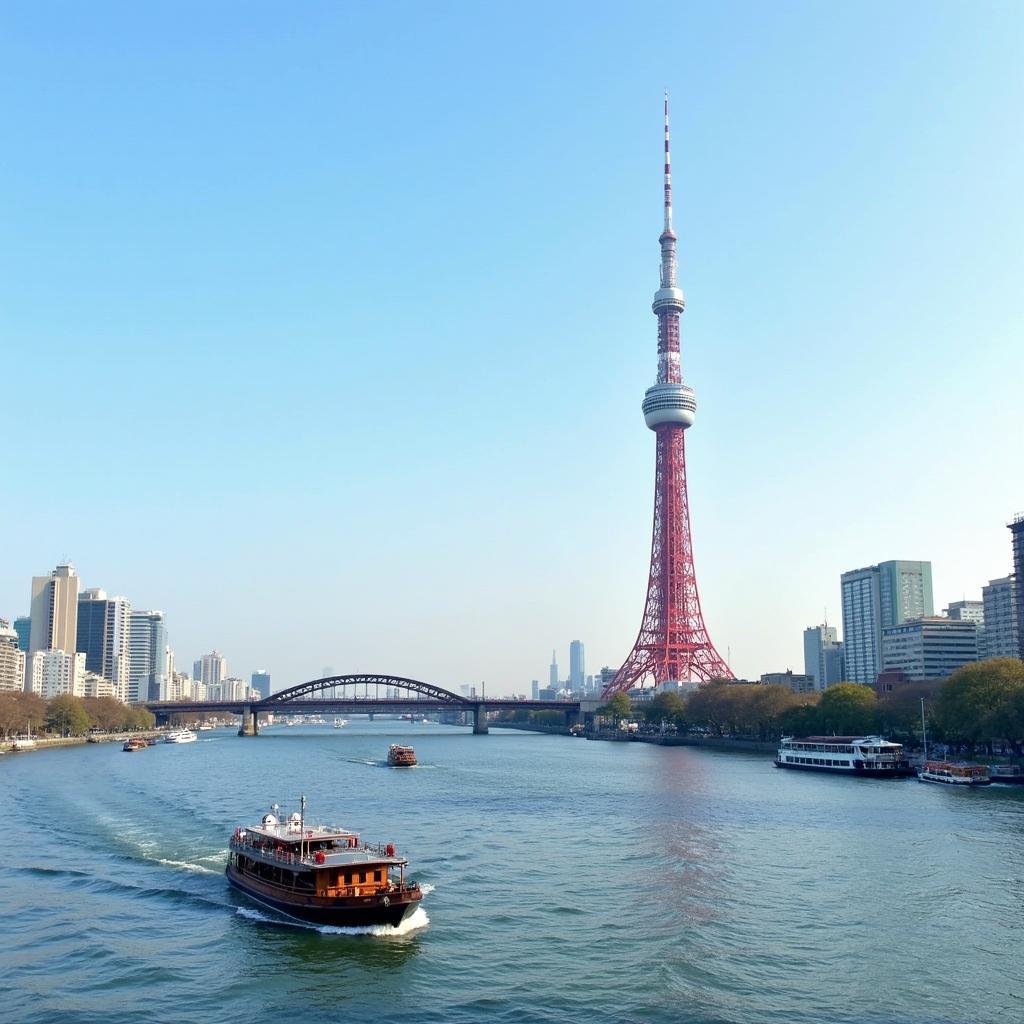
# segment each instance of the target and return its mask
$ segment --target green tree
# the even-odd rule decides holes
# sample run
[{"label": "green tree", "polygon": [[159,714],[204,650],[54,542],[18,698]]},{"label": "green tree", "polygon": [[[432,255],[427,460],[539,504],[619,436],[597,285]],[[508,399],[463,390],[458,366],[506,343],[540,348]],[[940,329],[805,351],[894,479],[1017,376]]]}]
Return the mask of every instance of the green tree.
[{"label": "green tree", "polygon": [[633,713],[633,707],[631,699],[627,694],[620,692],[612,696],[606,705],[599,710],[601,714],[612,719],[617,722],[622,719],[627,719],[631,717]]},{"label": "green tree", "polygon": [[677,692],[665,691],[655,695],[643,708],[643,712],[646,722],[657,725],[663,721],[669,723],[678,724],[683,721],[684,713],[684,702]]},{"label": "green tree", "polygon": [[968,743],[972,749],[980,743],[990,748],[993,741],[1008,742],[1019,754],[1024,736],[1024,663],[1014,658],[995,658],[963,666],[950,675],[941,686],[935,709],[936,720],[946,738],[958,743]]},{"label": "green tree", "polygon": [[839,683],[828,688],[822,694],[817,708],[821,729],[825,734],[848,735],[862,735],[872,732],[877,726],[877,696],[870,686],[854,683]]},{"label": "green tree", "polygon": [[68,694],[61,694],[51,699],[47,705],[45,723],[46,729],[63,737],[84,735],[88,730],[90,723],[89,717],[80,699]]},{"label": "green tree", "polygon": [[141,707],[127,707],[126,724],[126,728],[133,730],[143,730],[153,728],[155,723],[155,715],[146,709]]},{"label": "green tree", "polygon": [[780,735],[800,737],[819,734],[822,730],[818,708],[820,694],[801,694],[799,698],[799,702],[784,711],[779,719],[779,727]]}]

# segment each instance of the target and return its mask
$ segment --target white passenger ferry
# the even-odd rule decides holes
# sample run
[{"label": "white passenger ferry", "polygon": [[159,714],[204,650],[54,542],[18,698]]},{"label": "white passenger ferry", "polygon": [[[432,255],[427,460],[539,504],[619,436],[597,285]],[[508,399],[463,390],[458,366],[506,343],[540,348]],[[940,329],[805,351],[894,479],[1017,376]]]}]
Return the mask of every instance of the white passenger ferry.
[{"label": "white passenger ferry", "polygon": [[781,768],[838,773],[877,777],[908,777],[916,774],[903,755],[902,745],[884,740],[880,735],[855,737],[835,736],[783,737],[774,766]]}]

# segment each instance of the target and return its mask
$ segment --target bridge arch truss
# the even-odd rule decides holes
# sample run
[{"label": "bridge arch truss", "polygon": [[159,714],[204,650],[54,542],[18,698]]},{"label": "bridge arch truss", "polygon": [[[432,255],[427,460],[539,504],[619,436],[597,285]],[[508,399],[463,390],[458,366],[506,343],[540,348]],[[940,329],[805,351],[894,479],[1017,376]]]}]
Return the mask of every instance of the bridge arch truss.
[{"label": "bridge arch truss", "polygon": [[[433,684],[407,678],[382,674],[370,673],[329,676],[288,687],[258,702],[259,709],[270,711],[277,707],[287,707],[291,702],[307,699],[329,700],[339,698],[350,699],[371,698],[379,701],[390,691],[398,690],[423,698],[461,708],[474,705],[474,701]],[[338,689],[345,691],[339,696]]]}]

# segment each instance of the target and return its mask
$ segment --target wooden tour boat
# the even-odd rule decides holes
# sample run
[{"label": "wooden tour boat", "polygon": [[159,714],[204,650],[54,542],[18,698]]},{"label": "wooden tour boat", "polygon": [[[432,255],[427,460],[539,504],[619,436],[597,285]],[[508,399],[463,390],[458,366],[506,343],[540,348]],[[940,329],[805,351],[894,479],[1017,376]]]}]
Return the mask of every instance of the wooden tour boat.
[{"label": "wooden tour boat", "polygon": [[127,739],[123,745],[122,750],[125,752],[134,752],[147,749],[149,744],[145,737],[137,736],[132,736]]},{"label": "wooden tour boat", "polygon": [[405,746],[397,744],[393,744],[389,747],[387,760],[389,766],[398,767],[408,767],[417,765],[417,760],[414,749],[410,746]]},{"label": "wooden tour boat", "polygon": [[970,786],[988,785],[991,781],[989,769],[986,765],[974,765],[937,761],[926,761],[918,774],[918,780],[926,782],[951,785]]},{"label": "wooden tour boat", "polygon": [[225,871],[229,882],[255,901],[294,918],[319,924],[339,926],[397,925],[414,909],[423,896],[419,884],[405,879],[406,859],[397,855],[393,844],[373,845],[360,841],[359,835],[343,828],[309,824],[305,819],[305,797],[301,797],[301,810],[282,821],[277,815],[277,805],[255,826],[236,829],[229,843],[229,860]]}]

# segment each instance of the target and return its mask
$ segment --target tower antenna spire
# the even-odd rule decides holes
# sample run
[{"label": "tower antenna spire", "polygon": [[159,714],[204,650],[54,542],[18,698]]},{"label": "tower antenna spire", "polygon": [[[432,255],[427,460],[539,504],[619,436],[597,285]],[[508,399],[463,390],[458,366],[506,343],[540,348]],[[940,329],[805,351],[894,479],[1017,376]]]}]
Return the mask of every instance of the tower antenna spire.
[{"label": "tower antenna spire", "polygon": [[666,89],[664,96],[664,143],[665,151],[664,174],[664,230],[666,234],[671,234],[673,230],[672,223],[672,193],[671,170],[670,141],[669,96]]}]

